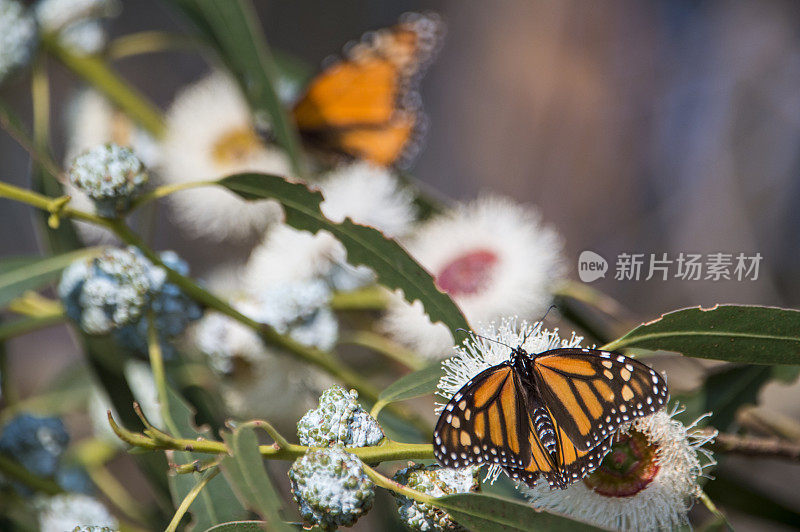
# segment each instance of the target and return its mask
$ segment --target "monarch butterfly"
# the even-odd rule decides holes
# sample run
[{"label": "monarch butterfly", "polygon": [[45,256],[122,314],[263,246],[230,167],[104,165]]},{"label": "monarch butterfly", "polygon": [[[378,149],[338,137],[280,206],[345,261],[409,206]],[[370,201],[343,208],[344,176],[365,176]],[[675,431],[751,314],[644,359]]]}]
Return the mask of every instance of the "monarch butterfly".
[{"label": "monarch butterfly", "polygon": [[499,465],[511,476],[532,487],[539,475],[544,476],[552,488],[563,488],[595,470],[610,449],[616,429],[630,420],[650,414],[664,406],[669,391],[662,376],[641,362],[615,353],[591,349],[561,348],[530,355],[520,346],[514,349],[509,360],[485,370],[474,377],[455,394],[442,411],[434,432],[434,451],[437,459],[443,466],[456,468],[487,462]]},{"label": "monarch butterfly", "polygon": [[346,46],[343,58],[333,62],[311,81],[304,94],[294,106],[293,115],[301,135],[308,145],[330,153],[368,160],[378,165],[387,166],[404,163],[414,155],[425,127],[425,118],[421,111],[420,98],[416,91],[417,81],[437,50],[443,31],[438,15],[409,13],[402,17],[397,25],[366,34],[359,42]]}]

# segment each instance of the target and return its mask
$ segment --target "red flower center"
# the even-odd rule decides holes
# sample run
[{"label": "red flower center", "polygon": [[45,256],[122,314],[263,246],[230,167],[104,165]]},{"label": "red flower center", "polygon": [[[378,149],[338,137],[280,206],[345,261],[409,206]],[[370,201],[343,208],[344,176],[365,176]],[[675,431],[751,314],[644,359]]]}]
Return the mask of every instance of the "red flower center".
[{"label": "red flower center", "polygon": [[443,267],[436,279],[437,285],[444,291],[452,295],[468,295],[477,293],[485,287],[498,260],[497,254],[487,250],[475,250],[460,256]]},{"label": "red flower center", "polygon": [[649,443],[645,435],[639,432],[633,431],[629,434],[621,435],[597,470],[584,479],[584,483],[598,494],[609,497],[630,497],[646,488],[654,479],[660,468],[657,458],[657,448]]}]

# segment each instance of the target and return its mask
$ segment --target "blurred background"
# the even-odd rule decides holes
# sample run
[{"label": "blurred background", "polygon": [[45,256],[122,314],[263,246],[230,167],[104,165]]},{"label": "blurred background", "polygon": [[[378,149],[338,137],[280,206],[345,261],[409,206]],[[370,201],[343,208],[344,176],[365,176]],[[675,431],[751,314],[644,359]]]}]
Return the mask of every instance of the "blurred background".
[{"label": "blurred background", "polygon": [[[586,2],[568,1],[534,2],[518,0],[501,2],[323,1],[257,2],[269,44],[314,66],[363,32],[392,24],[403,11],[436,10],[449,26],[444,48],[422,82],[422,96],[430,121],[427,142],[411,173],[439,197],[466,201],[485,191],[538,205],[545,221],[558,229],[565,239],[572,278],[577,279],[577,256],[584,250],[596,251],[610,262],[610,272],[592,285],[621,301],[641,321],[680,307],[721,303],[747,303],[797,308],[800,297],[800,23],[800,4],[788,1],[731,2],[722,1]],[[619,253],[667,253],[673,257],[680,253],[761,253],[761,267],[756,281],[615,281],[614,264]],[[164,109],[178,89],[208,72],[208,63],[194,51],[127,58],[114,66]],[[58,370],[76,358],[65,327],[10,341],[12,368],[22,390],[36,391]],[[800,508],[800,465],[732,458],[723,466],[789,507]],[[198,245],[172,225],[160,223],[154,246],[177,250],[200,276],[214,268],[220,256],[244,258],[251,246]],[[148,29],[186,30],[176,16],[155,0],[124,1],[122,15],[108,22],[112,36]],[[0,256],[37,253],[29,209],[5,201],[0,206]],[[0,132],[0,179],[26,187],[28,157],[8,135]],[[772,384],[763,391],[761,403],[795,417],[800,416],[798,387]],[[78,87],[71,73],[52,67],[53,117],[62,122],[67,103]],[[20,78],[0,90],[0,95],[25,118],[30,119],[30,79]],[[727,509],[740,530],[780,530],[779,526]],[[53,131],[58,161],[63,157],[63,127]]]}]

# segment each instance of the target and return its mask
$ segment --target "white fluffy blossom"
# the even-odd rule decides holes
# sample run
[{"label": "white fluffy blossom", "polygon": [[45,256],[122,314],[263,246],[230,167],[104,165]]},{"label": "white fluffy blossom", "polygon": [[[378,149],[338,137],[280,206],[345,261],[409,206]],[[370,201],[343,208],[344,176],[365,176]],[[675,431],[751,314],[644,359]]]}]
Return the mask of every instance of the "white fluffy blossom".
[{"label": "white fluffy blossom", "polygon": [[360,224],[377,228],[389,237],[398,237],[407,233],[415,219],[416,213],[412,193],[401,186],[396,177],[386,168],[375,166],[367,162],[355,162],[338,168],[330,173],[319,184],[325,199],[321,206],[324,215],[335,222],[342,222],[347,217]]},{"label": "white fluffy blossom", "polygon": [[120,3],[115,0],[40,0],[36,5],[36,19],[43,32],[57,34],[61,45],[69,48],[74,52],[85,54],[93,54],[101,52],[107,41],[106,31],[99,19],[117,15],[121,8]]},{"label": "white fluffy blossom", "polygon": [[282,283],[324,279],[334,290],[351,291],[375,282],[375,275],[371,269],[363,265],[353,266],[346,261],[347,254],[343,245],[326,231],[320,231],[315,234],[280,224],[271,228],[265,238],[252,252],[245,269],[245,283],[249,290],[256,291],[266,286]]},{"label": "white fluffy blossom", "polygon": [[[544,311],[551,302],[553,288],[560,280],[564,271],[561,239],[555,231],[541,224],[539,214],[533,208],[495,197],[486,197],[460,207],[445,215],[435,218],[420,228],[407,243],[407,249],[434,277],[438,287],[449,294],[472,323],[489,322],[506,315],[517,315],[531,319]],[[397,294],[391,303],[383,324],[386,331],[424,356],[436,359],[445,357],[453,343],[452,335],[443,324],[431,324],[420,303],[408,304]]]},{"label": "white fluffy blossom", "polygon": [[29,61],[36,40],[37,30],[34,18],[30,15],[25,6],[16,0],[0,0],[0,83],[4,80],[9,74]]},{"label": "white fluffy blossom", "polygon": [[47,498],[41,502],[41,509],[39,515],[39,528],[41,532],[68,532],[81,527],[94,527],[99,529],[105,527],[111,530],[119,530],[119,524],[117,520],[100,501],[94,498],[83,494],[63,494]]},{"label": "white fluffy blossom", "polygon": [[100,144],[113,143],[131,148],[148,168],[153,168],[159,163],[160,149],[153,137],[136,125],[131,119],[95,90],[86,88],[80,91],[72,98],[67,109],[67,144],[65,161],[70,161],[83,152]]},{"label": "white fluffy blossom", "polygon": [[713,439],[713,435],[697,431],[694,424],[687,427],[673,418],[676,409],[671,414],[663,410],[649,416],[637,419],[620,430],[621,437],[604,460],[599,469],[580,482],[574,483],[564,490],[551,490],[545,482],[538,482],[533,489],[523,488],[534,507],[561,513],[605,528],[617,530],[672,530],[688,525],[687,515],[692,503],[700,493],[699,479],[706,468],[714,464],[711,452],[701,447]]},{"label": "white fluffy blossom", "polygon": [[[210,311],[189,330],[189,341],[193,348],[206,356],[212,369],[220,374],[223,398],[231,411],[239,417],[264,417],[284,426],[291,426],[313,405],[318,394],[330,384],[330,380],[313,368],[265,345],[252,329],[225,315]],[[254,319],[258,319],[259,303],[241,287],[239,269],[225,269],[209,277],[208,284],[212,291],[229,300],[237,310]]]},{"label": "white fluffy blossom", "polygon": [[[238,86],[228,75],[215,73],[191,85],[178,94],[167,113],[167,131],[162,144],[163,154],[161,168],[162,178],[169,184],[211,180],[242,172],[258,172],[288,176],[291,171],[288,156],[277,147],[263,143],[254,130],[251,112]],[[170,196],[176,220],[194,234],[219,240],[230,238],[245,238],[282,218],[282,211],[278,203],[270,200],[248,202],[221,187],[201,187],[180,192]]]}]

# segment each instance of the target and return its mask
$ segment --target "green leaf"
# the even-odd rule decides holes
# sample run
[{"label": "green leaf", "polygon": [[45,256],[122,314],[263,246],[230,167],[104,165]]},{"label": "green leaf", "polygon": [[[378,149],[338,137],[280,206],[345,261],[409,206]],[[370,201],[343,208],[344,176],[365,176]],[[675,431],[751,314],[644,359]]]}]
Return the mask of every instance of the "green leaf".
[{"label": "green leaf", "polygon": [[234,522],[229,522],[214,526],[206,530],[205,532],[264,532],[267,523],[263,521],[236,521]]},{"label": "green leaf", "polygon": [[379,401],[386,403],[390,403],[409,399],[434,393],[442,373],[441,363],[437,362],[419,370],[406,375],[395,381],[382,391],[379,397]]},{"label": "green leaf", "polygon": [[45,258],[38,257],[34,258],[14,257],[3,260],[0,264],[0,307],[4,307],[12,300],[29,290],[36,290],[44,285],[57,279],[63,269],[76,260],[98,254],[102,248],[85,248]]},{"label": "green leaf", "polygon": [[448,295],[438,290],[431,275],[421,266],[395,241],[386,237],[379,231],[373,228],[357,224],[348,218],[342,224],[329,221],[321,212],[319,207],[324,198],[320,192],[310,190],[303,184],[288,181],[279,176],[248,173],[230,176],[220,180],[219,184],[248,200],[271,198],[280,202],[284,207],[287,223],[295,228],[315,233],[320,230],[326,230],[339,240],[347,250],[349,262],[355,265],[364,264],[375,270],[381,283],[392,289],[402,289],[408,302],[421,301],[432,322],[441,321],[449,328],[457,342],[464,338],[464,334],[457,329],[469,329],[469,325],[459,309]]},{"label": "green leaf", "polygon": [[292,162],[294,171],[299,175],[301,157],[299,137],[282,104],[275,89],[279,73],[276,63],[271,54],[252,3],[248,0],[171,0],[184,14],[190,18],[218,52],[220,57],[236,78],[249,101],[255,117],[268,116],[276,139],[287,152]]},{"label": "green leaf", "polygon": [[800,311],[770,307],[727,305],[718,305],[708,310],[697,307],[666,313],[661,318],[640,325],[622,337],[606,345],[605,349],[614,350],[631,347],[679,352],[687,356],[756,364],[800,364]]},{"label": "green leaf", "polygon": [[[123,425],[132,430],[141,431],[144,427],[132,408],[135,399],[124,372],[124,355],[120,352],[120,348],[110,337],[94,336],[79,333],[85,357],[95,376],[97,382],[104,390]],[[164,473],[167,469],[167,462],[163,453],[150,453],[136,456],[136,463],[145,473],[151,485],[160,499],[167,505],[169,500],[168,486]]]},{"label": "green leaf", "polygon": [[444,509],[460,524],[472,530],[479,531],[525,531],[534,530],[541,532],[571,530],[569,531],[600,530],[595,527],[551,513],[546,513],[536,509],[529,504],[501,497],[475,493],[461,493],[443,497],[436,499],[435,505]]},{"label": "green leaf", "polygon": [[706,412],[712,414],[702,422],[723,431],[731,429],[739,408],[749,404],[756,404],[761,390],[768,383],[784,376],[787,366],[747,365],[725,365],[720,368],[714,368],[700,389],[695,392],[676,396],[679,403],[685,405],[685,411],[678,417],[682,422],[691,423]]},{"label": "green leaf", "polygon": [[222,470],[229,483],[237,493],[240,502],[252,511],[256,512],[268,522],[270,530],[292,530],[278,517],[281,505],[279,496],[272,484],[264,467],[263,461],[258,448],[258,442],[254,429],[244,426],[222,436],[233,455],[224,458],[221,464]]},{"label": "green leaf", "polygon": [[[204,530],[221,523],[243,519],[247,517],[247,512],[239,503],[232,490],[220,475],[211,480],[190,506],[189,511],[193,517],[194,530]],[[180,433],[181,437],[193,439],[197,437],[209,438],[212,436],[196,429],[193,424],[194,412],[179,395],[170,389],[168,393],[169,399],[170,414]],[[169,481],[173,502],[176,508],[197,483],[201,477],[200,472],[190,474],[174,474],[169,476]],[[191,453],[175,451],[172,459],[178,463],[192,463],[197,457]]]}]

